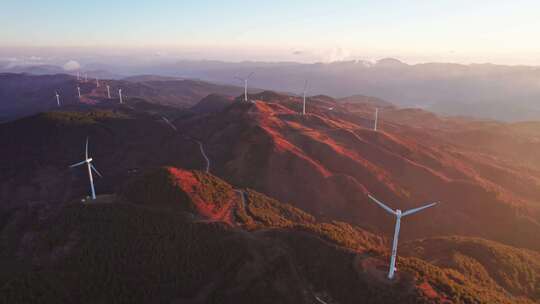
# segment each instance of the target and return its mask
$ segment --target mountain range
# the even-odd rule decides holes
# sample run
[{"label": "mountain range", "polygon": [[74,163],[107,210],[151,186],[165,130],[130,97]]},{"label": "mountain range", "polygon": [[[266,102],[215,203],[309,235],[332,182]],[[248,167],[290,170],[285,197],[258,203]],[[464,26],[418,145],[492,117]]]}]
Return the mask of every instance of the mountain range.
[{"label": "mountain range", "polygon": [[[49,75],[40,75],[5,73],[0,75],[0,121],[5,121],[56,108],[55,92],[59,92],[62,105],[73,105],[81,103],[93,104],[107,96],[106,85],[110,86],[111,98],[118,100],[118,89],[122,89],[124,97],[140,97],[155,103],[177,107],[187,108],[193,106],[202,98],[212,93],[231,95],[238,95],[244,90],[239,87],[224,85],[220,85],[197,80],[150,76],[129,77],[124,80],[114,80],[100,81],[100,87],[96,87],[95,76],[79,83],[74,75],[61,74]],[[81,87],[82,100],[78,100],[77,86]],[[83,74],[80,79],[85,79]]]},{"label": "mountain range", "polygon": [[[84,88],[81,103],[75,98],[61,107],[38,108],[43,102],[36,97],[29,107],[34,114],[0,124],[0,186],[0,299],[13,303],[36,302],[247,303],[533,303],[540,301],[540,206],[538,200],[540,189],[539,122],[509,123],[460,117],[442,117],[425,110],[402,108],[378,98],[358,95],[340,99],[318,94],[307,98],[307,116],[300,115],[302,100],[298,96],[270,91],[251,91],[248,102],[243,102],[242,89],[189,80],[144,78],[105,82],[126,89],[125,104],[107,98],[104,88],[91,83],[79,83]],[[367,198],[369,193],[396,209],[407,210],[432,201],[440,202],[436,207],[403,220],[396,281],[385,280],[394,219]],[[6,75],[11,83],[23,84],[38,77],[44,87],[28,96],[39,96],[62,83],[69,93],[77,83],[73,76]],[[88,172],[67,167],[83,157],[86,137],[95,166],[104,174],[102,179],[96,178],[97,201],[88,201]],[[373,130],[375,108],[379,111],[378,131]],[[15,97],[26,94],[26,89],[12,88]],[[6,98],[0,98],[1,104],[11,104]]]},{"label": "mountain range", "polygon": [[[387,58],[376,61],[357,60],[307,64],[292,62],[225,62],[208,60],[200,61],[182,61],[152,62],[147,58],[139,63],[126,63],[110,61],[103,63],[88,62],[81,67],[93,77],[118,79],[143,74],[158,75],[176,78],[198,79],[218,83],[240,85],[236,77],[256,72],[250,81],[254,87],[270,89],[275,91],[301,93],[305,80],[309,81],[309,95],[323,94],[338,98],[359,94],[378,97],[401,107],[411,107],[424,109],[443,115],[471,116],[476,118],[509,121],[527,121],[540,119],[540,109],[537,102],[540,98],[540,90],[537,84],[540,77],[540,69],[535,66],[512,66],[489,64],[424,63],[418,64],[408,64],[392,58]],[[48,65],[17,66],[9,65],[3,66],[0,62],[0,72],[29,73],[59,73],[63,71],[61,67]]]}]

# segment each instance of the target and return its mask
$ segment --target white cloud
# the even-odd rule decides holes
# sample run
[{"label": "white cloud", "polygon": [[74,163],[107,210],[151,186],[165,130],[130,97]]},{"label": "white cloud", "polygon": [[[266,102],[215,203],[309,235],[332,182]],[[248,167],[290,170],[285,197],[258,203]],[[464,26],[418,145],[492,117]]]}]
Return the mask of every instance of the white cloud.
[{"label": "white cloud", "polygon": [[64,70],[69,71],[79,70],[81,67],[81,66],[78,62],[74,60],[71,60],[66,63],[65,62],[64,67],[63,65]]},{"label": "white cloud", "polygon": [[349,59],[351,59],[351,53],[349,50],[341,48],[342,47],[336,47],[326,52],[323,56],[323,61],[326,62],[330,62],[343,61]]}]

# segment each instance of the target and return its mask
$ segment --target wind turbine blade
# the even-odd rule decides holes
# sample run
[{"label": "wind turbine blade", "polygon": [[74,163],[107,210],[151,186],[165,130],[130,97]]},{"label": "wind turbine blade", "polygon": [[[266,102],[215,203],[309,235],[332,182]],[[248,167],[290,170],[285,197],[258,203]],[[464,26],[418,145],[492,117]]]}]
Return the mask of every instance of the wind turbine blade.
[{"label": "wind turbine blade", "polygon": [[85,157],[87,160],[88,158],[88,136],[86,139]]},{"label": "wind turbine blade", "polygon": [[79,166],[86,163],[86,161],[82,161],[78,163],[75,163],[75,164],[68,166],[71,168]]},{"label": "wind turbine blade", "polygon": [[307,90],[308,86],[308,82],[309,81],[305,80],[305,83],[303,91],[305,93]]},{"label": "wind turbine blade", "polygon": [[93,164],[90,164],[91,168],[98,176],[102,178],[103,177],[101,173],[97,170]]},{"label": "wind turbine blade", "polygon": [[253,76],[254,72],[251,72],[246,78],[246,80],[248,80]]},{"label": "wind turbine blade", "polygon": [[436,201],[435,203],[431,203],[427,205],[417,208],[408,210],[402,213],[402,216],[410,215],[420,211],[424,209],[432,207],[438,204]]},{"label": "wind turbine blade", "polygon": [[368,197],[376,203],[382,208],[388,212],[394,215],[396,215],[396,212],[384,204],[373,197],[374,196],[368,195]]},{"label": "wind turbine blade", "polygon": [[240,81],[244,81],[245,80],[239,77],[233,77],[236,79]]}]

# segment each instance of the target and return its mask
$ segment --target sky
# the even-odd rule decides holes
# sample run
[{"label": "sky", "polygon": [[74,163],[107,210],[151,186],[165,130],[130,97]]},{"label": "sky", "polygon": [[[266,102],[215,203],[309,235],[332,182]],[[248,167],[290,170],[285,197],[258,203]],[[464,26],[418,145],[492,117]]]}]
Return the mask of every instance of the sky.
[{"label": "sky", "polygon": [[3,0],[0,4],[0,48],[33,49],[43,47],[65,50],[72,49],[109,52],[139,52],[143,50],[160,55],[174,55],[191,59],[214,59],[234,61],[249,60],[313,62],[359,59],[373,60],[385,57],[394,57],[410,63],[434,61],[540,65],[540,39],[536,39],[540,31],[540,1],[460,0],[385,0],[374,1],[350,0],[323,1],[319,0],[227,1],[200,0],[196,1],[168,0],[139,1],[127,0],[100,0],[84,1],[62,0]]}]

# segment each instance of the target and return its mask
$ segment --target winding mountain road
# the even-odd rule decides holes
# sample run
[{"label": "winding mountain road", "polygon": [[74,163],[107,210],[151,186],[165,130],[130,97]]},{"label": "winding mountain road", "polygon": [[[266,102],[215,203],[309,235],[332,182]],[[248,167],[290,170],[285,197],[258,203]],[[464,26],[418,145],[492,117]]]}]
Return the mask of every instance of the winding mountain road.
[{"label": "winding mountain road", "polygon": [[175,127],[166,117],[162,116],[162,118],[168,126],[169,125],[174,131],[178,132],[177,131],[176,125]]},{"label": "winding mountain road", "polygon": [[315,295],[314,295],[314,297],[318,302],[324,304],[328,304],[317,296]]},{"label": "winding mountain road", "polygon": [[208,173],[210,172],[210,160],[207,156],[204,150],[204,148],[202,142],[198,141],[196,141],[199,145],[200,151],[206,162],[206,167],[205,172]]},{"label": "winding mountain road", "polygon": [[[210,172],[210,160],[205,152],[202,142],[188,137],[187,136],[183,136],[187,139],[190,139],[196,142],[199,146],[201,154],[205,160],[206,163],[205,172],[208,173]],[[176,132],[178,132],[178,130],[170,120],[163,116],[161,116],[162,120]]]}]

